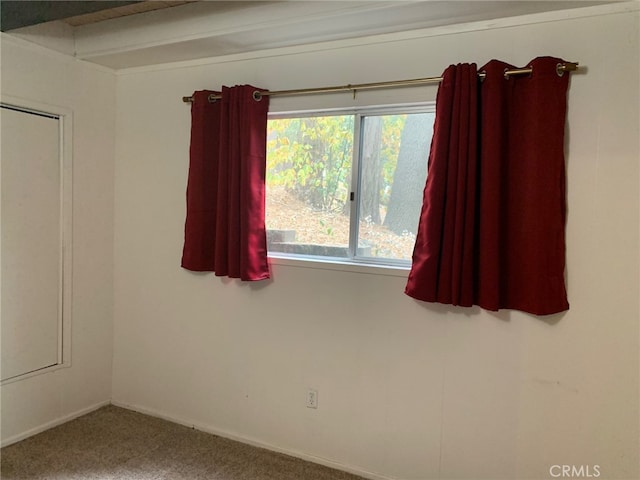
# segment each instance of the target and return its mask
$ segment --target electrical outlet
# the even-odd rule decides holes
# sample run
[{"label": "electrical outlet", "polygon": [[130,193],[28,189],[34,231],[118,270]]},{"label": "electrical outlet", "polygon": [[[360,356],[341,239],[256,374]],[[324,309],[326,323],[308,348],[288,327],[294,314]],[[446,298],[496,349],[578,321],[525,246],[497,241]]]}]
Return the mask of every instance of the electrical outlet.
[{"label": "electrical outlet", "polygon": [[307,393],[307,399],[306,404],[307,408],[311,408],[316,409],[318,408],[318,391],[314,389],[309,389]]}]

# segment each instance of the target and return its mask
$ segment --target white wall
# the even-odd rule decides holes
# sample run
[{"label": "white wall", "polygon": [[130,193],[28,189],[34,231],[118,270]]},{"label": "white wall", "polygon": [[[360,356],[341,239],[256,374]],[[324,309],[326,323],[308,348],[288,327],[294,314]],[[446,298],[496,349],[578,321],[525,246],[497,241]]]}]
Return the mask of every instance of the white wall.
[{"label": "white wall", "polygon": [[[120,72],[117,94],[115,197],[115,324],[113,401],[225,434],[361,472],[376,478],[413,479],[550,478],[549,467],[558,464],[598,466],[601,479],[638,479],[639,306],[638,10],[591,16],[606,9],[594,9],[575,19],[561,14],[523,18],[522,25],[494,22],[494,26],[388,36],[259,54]],[[567,278],[571,310],[563,315],[540,319],[510,310],[497,313],[419,303],[403,295],[404,277],[298,267],[284,264],[273,265],[273,281],[250,285],[180,270],[190,123],[189,108],[180,98],[198,89],[245,82],[272,89],[299,88],[439,75],[449,63],[501,59],[521,66],[537,55],[555,55],[587,66],[585,73],[572,75],[569,98],[567,161],[568,173]],[[355,104],[387,103],[435,98],[435,87],[358,94]],[[349,94],[272,100],[272,111],[319,106],[347,106],[355,103]],[[304,408],[307,387],[319,390],[319,409]]]},{"label": "white wall", "polygon": [[46,104],[71,110],[73,117],[73,275],[71,358],[72,366],[4,385],[0,389],[2,416],[2,443],[9,443],[70,417],[110,401],[111,393],[113,326],[113,200],[115,113],[115,75],[105,69],[98,69],[73,59],[15,39],[3,34],[1,39],[2,69],[2,94],[25,99],[28,103]]}]

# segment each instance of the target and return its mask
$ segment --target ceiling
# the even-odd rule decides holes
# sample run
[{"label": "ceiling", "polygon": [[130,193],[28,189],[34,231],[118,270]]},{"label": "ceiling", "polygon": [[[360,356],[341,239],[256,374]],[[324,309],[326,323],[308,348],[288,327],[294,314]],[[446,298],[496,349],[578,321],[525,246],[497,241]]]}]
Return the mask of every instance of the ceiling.
[{"label": "ceiling", "polygon": [[611,0],[556,1],[548,0],[486,1],[482,0],[452,1],[433,0],[421,1],[376,0],[370,1],[259,0],[188,1],[1,1],[2,31],[63,51],[85,60],[116,69],[243,53],[266,49],[345,39],[477,21],[485,21],[528,14],[585,7],[615,2]]}]

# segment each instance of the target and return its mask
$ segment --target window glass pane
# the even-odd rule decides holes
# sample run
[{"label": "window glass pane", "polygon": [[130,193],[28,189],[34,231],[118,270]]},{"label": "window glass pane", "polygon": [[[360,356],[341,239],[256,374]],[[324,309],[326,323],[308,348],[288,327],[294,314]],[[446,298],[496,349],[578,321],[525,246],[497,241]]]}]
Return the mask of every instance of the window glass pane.
[{"label": "window glass pane", "polygon": [[283,119],[272,119],[268,122],[266,198],[266,222],[269,251],[322,256],[348,257],[351,166],[352,168],[354,118],[351,114]]},{"label": "window glass pane", "polygon": [[360,177],[358,243],[358,255],[383,259],[411,260],[422,203],[423,193],[427,172],[427,164],[433,128],[435,113],[415,113],[400,115],[375,115],[367,116],[362,119],[362,139],[360,155]]}]

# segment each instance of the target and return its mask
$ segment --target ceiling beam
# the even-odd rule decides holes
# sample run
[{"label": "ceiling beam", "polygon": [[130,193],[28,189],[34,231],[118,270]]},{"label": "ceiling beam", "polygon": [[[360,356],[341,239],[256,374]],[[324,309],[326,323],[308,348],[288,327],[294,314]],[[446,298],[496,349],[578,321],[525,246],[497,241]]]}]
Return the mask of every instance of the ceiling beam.
[{"label": "ceiling beam", "polygon": [[23,1],[2,0],[0,3],[0,29],[2,32],[19,28],[94,12],[136,3],[140,3],[140,0],[136,1]]}]

